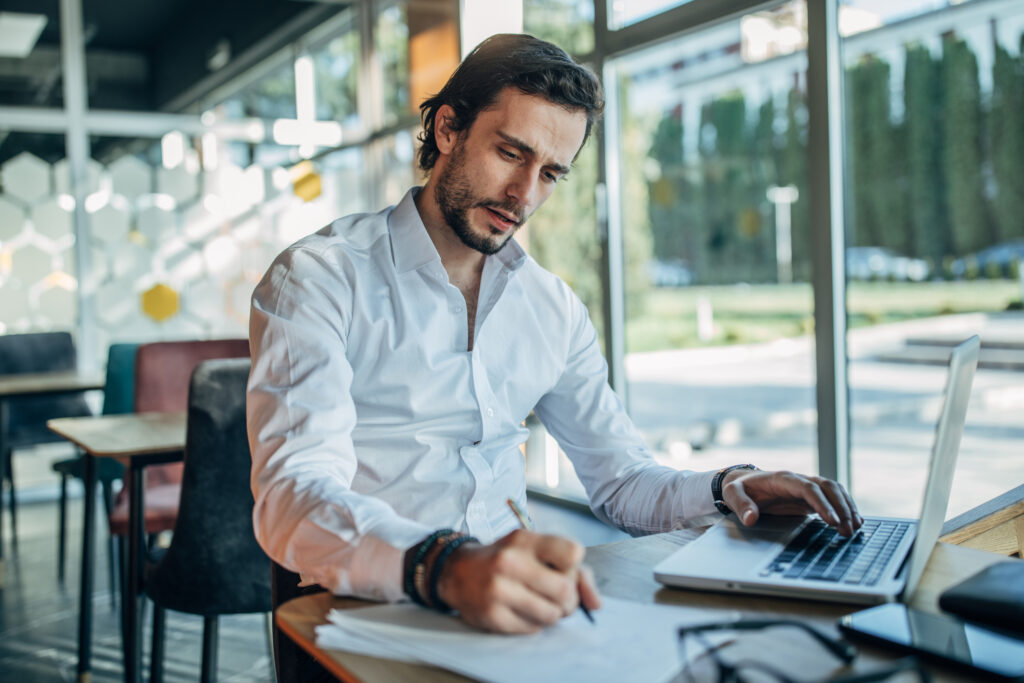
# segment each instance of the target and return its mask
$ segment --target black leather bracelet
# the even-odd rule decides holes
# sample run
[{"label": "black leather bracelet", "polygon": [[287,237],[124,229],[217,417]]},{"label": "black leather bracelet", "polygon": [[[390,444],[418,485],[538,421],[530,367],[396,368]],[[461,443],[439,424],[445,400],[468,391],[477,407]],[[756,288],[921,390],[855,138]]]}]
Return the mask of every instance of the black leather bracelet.
[{"label": "black leather bracelet", "polygon": [[440,597],[438,589],[439,578],[445,564],[452,553],[462,545],[468,542],[479,543],[478,539],[472,536],[466,535],[451,539],[439,552],[438,556],[434,559],[429,578],[429,606],[443,613],[450,613],[454,612]]},{"label": "black leather bracelet", "polygon": [[734,470],[742,469],[757,470],[758,468],[752,464],[737,464],[720,469],[714,476],[711,483],[712,496],[714,504],[718,511],[724,515],[728,515],[733,512],[724,502],[722,491],[722,483],[726,474]]},{"label": "black leather bracelet", "polygon": [[426,596],[420,594],[415,585],[415,574],[417,566],[422,565],[427,554],[442,537],[457,534],[453,529],[446,528],[437,530],[418,544],[406,551],[404,571],[404,592],[415,602],[426,607]]}]

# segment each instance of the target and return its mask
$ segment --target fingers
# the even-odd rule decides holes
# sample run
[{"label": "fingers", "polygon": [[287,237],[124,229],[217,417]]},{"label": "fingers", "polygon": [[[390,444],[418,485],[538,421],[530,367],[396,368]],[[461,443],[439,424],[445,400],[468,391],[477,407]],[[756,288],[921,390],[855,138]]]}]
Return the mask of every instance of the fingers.
[{"label": "fingers", "polygon": [[[537,558],[543,563],[561,572],[567,572],[579,566],[584,556],[584,549],[580,544],[567,538],[559,536],[530,534],[526,542],[533,545]],[[523,538],[525,534],[519,534],[516,538]]]},{"label": "fingers", "polygon": [[493,545],[461,548],[452,555],[441,574],[438,585],[442,598],[460,613],[463,619],[472,625],[489,630],[508,633],[529,633],[556,622],[576,610],[582,598],[588,607],[598,607],[601,603],[591,574],[582,570],[583,548],[569,539],[516,530]]},{"label": "fingers", "polygon": [[594,577],[593,573],[589,566],[581,565],[580,569],[577,576],[577,588],[580,602],[590,610],[596,610],[601,608],[601,601]]},{"label": "fingers", "polygon": [[754,501],[746,492],[745,488],[740,484],[734,481],[723,488],[723,497],[726,501],[726,505],[732,510],[737,517],[744,525],[749,526],[754,525],[759,517],[760,510]]},{"label": "fingers", "polygon": [[827,478],[801,475],[785,471],[773,472],[754,471],[732,479],[723,488],[723,498],[742,523],[749,526],[755,523],[762,512],[778,514],[803,514],[814,512],[844,535],[850,536],[859,528],[863,521],[851,496],[840,484]]}]

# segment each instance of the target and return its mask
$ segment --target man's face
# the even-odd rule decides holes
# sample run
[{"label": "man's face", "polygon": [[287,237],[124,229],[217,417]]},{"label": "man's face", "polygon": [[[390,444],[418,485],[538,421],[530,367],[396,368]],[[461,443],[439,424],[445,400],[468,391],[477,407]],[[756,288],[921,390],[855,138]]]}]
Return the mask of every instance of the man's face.
[{"label": "man's face", "polygon": [[566,174],[583,141],[586,128],[586,115],[581,111],[570,111],[541,97],[527,95],[513,88],[503,90],[492,108],[481,111],[469,129],[452,135],[447,142],[437,140],[442,153],[435,189],[435,199],[447,223],[465,245],[484,254],[497,253],[526,220],[550,195],[559,179]]}]

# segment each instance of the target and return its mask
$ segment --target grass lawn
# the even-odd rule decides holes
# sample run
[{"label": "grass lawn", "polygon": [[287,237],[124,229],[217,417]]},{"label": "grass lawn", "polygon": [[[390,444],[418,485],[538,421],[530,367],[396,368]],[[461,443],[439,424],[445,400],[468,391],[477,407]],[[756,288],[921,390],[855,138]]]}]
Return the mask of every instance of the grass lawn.
[{"label": "grass lawn", "polygon": [[[813,333],[812,290],[808,282],[789,285],[732,285],[651,289],[645,297],[641,311],[627,309],[626,341],[629,352],[761,342]],[[848,288],[849,327],[854,327],[955,313],[1005,310],[1012,304],[1021,305],[1021,284],[1014,280],[1002,279],[947,282],[853,282]],[[701,341],[697,335],[697,304],[702,298],[708,301],[713,312],[714,334],[710,341]]]}]

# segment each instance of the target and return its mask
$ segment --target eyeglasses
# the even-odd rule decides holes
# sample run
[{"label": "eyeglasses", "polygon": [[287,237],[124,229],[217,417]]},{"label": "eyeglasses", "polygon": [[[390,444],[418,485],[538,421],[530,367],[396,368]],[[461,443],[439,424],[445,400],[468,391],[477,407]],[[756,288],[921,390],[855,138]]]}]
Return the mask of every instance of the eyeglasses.
[{"label": "eyeglasses", "polygon": [[[744,683],[755,680],[765,680],[780,683],[802,683],[797,679],[765,662],[747,658],[731,662],[722,657],[720,650],[732,640],[713,642],[705,634],[716,632],[722,633],[752,631],[780,627],[792,627],[803,631],[846,666],[852,663],[857,653],[853,645],[843,639],[832,637],[801,621],[782,619],[745,619],[683,627],[678,630],[680,655],[684,663],[684,680],[697,681],[713,680],[706,673],[697,677],[690,664],[705,653],[709,657],[717,672],[717,683]],[[876,671],[852,674],[830,679],[834,683],[868,683],[885,680],[900,673],[913,673],[921,683],[930,683],[931,677],[915,657],[911,656],[896,661],[889,666]],[[688,635],[699,644],[703,652],[691,657],[686,644]]]}]

